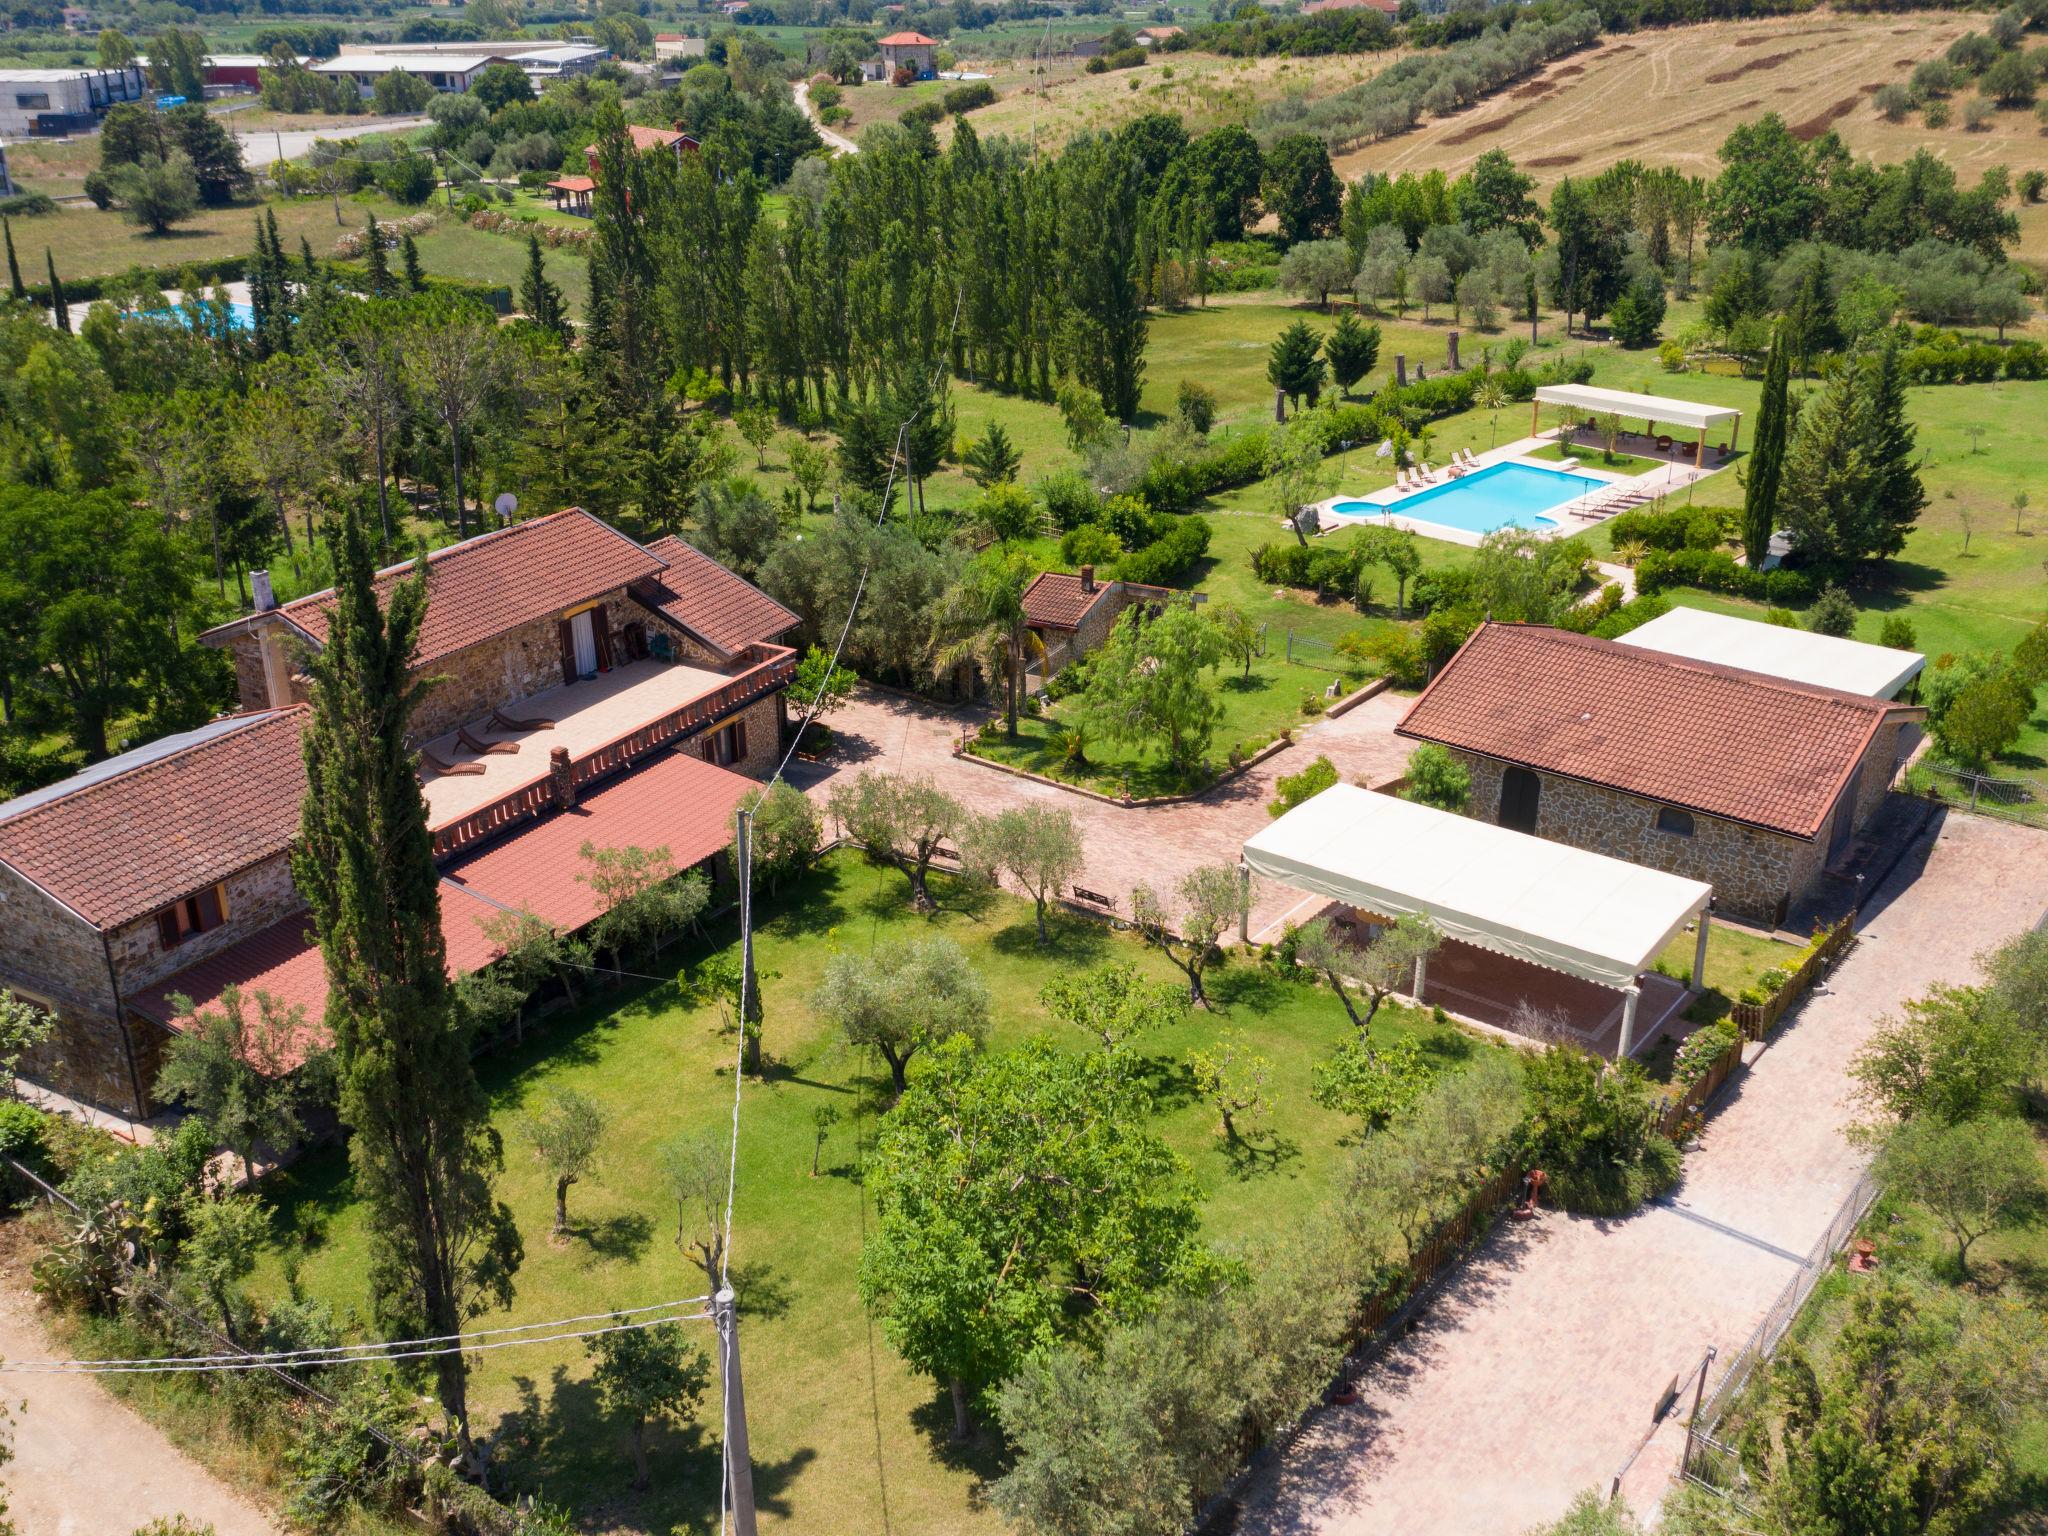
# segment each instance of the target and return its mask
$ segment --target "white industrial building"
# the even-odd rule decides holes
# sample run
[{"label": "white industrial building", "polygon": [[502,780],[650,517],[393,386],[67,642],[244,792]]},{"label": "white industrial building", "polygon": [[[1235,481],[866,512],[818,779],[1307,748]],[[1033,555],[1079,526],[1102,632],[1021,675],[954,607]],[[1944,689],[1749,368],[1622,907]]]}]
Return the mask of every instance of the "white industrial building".
[{"label": "white industrial building", "polygon": [[558,77],[588,73],[610,55],[602,45],[536,40],[345,45],[337,56],[313,66],[317,73],[352,76],[366,96],[379,78],[395,70],[415,75],[439,92],[468,91],[476,75],[493,63],[508,62],[517,65],[537,88]]},{"label": "white industrial building", "polygon": [[61,136],[92,131],[110,106],[119,103],[146,99],[149,91],[142,68],[130,66],[122,68],[0,68],[0,136]]}]

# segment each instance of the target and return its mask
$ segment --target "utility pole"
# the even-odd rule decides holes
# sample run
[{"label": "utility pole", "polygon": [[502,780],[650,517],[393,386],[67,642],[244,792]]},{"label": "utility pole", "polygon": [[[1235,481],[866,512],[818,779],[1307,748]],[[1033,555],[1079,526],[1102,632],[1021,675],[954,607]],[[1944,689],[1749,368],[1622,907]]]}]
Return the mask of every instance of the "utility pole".
[{"label": "utility pole", "polygon": [[734,1293],[728,1284],[720,1289],[714,1299],[714,1314],[719,1338],[722,1380],[724,1385],[724,1439],[728,1492],[733,1513],[734,1536],[757,1536],[755,1505],[738,1343]]}]

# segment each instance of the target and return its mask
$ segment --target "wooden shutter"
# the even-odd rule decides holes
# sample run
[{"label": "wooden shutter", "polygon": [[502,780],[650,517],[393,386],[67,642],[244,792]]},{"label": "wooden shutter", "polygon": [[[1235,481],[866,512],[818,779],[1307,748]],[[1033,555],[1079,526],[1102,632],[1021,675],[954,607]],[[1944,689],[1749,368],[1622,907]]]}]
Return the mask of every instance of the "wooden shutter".
[{"label": "wooden shutter", "polygon": [[610,671],[614,663],[612,635],[609,620],[608,608],[601,603],[591,611],[598,671]]},{"label": "wooden shutter", "polygon": [[163,948],[167,950],[176,947],[179,941],[179,932],[176,911],[174,907],[165,909],[157,914],[160,941]]},{"label": "wooden shutter", "polygon": [[732,752],[728,761],[735,764],[743,761],[747,755],[746,728],[744,719],[736,722],[730,727]]},{"label": "wooden shutter", "polygon": [[574,635],[571,621],[566,618],[558,622],[558,634],[561,652],[562,674],[564,683],[575,681],[578,675],[576,669]]},{"label": "wooden shutter", "polygon": [[195,927],[197,931],[204,932],[219,926],[224,918],[224,907],[218,887],[200,892],[193,900],[196,919]]}]

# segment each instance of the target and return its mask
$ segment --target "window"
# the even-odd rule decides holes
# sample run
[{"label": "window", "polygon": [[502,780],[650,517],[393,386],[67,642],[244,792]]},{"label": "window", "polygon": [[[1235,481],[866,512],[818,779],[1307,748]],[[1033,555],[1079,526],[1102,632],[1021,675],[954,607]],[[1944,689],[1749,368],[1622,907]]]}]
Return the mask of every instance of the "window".
[{"label": "window", "polygon": [[219,927],[226,917],[226,905],[223,887],[215,886],[178,902],[157,913],[160,940],[165,949],[175,948],[190,938]]},{"label": "window", "polygon": [[15,98],[16,108],[28,110],[48,110],[51,105],[50,95],[45,92],[17,92]]},{"label": "window", "polygon": [[1690,837],[1694,835],[1694,819],[1690,812],[1669,806],[1658,809],[1655,819],[1655,826],[1658,831],[1680,837]]},{"label": "window", "polygon": [[702,750],[705,760],[719,766],[729,767],[743,761],[747,755],[746,729],[744,721],[735,721],[705,738]]}]

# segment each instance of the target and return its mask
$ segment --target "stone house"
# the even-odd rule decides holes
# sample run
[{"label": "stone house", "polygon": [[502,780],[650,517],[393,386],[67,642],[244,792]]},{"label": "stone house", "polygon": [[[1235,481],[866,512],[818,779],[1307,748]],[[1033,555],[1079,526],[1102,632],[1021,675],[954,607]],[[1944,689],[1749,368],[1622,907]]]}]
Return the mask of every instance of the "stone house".
[{"label": "stone house", "polygon": [[[667,846],[678,868],[711,867],[728,843],[732,808],[777,762],[794,653],[775,642],[796,623],[789,610],[678,539],[644,546],[574,508],[453,545],[428,557],[428,600],[414,675],[428,685],[415,742],[442,881],[442,925],[453,970],[478,970],[499,954],[485,931],[503,911],[527,908],[567,931],[596,917],[590,886],[576,879],[581,846]],[[258,611],[201,637],[233,653],[242,711],[108,760],[0,808],[0,987],[54,1013],[61,1027],[28,1071],[71,1095],[130,1114],[147,1114],[163,1048],[185,1013],[174,997],[207,1007],[230,985],[304,1010],[306,1039],[318,1038],[326,1001],[325,972],[288,864],[304,794],[305,657],[326,641],[331,591],[277,606],[257,580]],[[412,568],[408,563],[379,573],[384,594]]]},{"label": "stone house", "polygon": [[1134,604],[1149,604],[1156,615],[1159,607],[1177,596],[1191,596],[1197,604],[1206,600],[1203,594],[1183,594],[1176,589],[1115,580],[1098,581],[1093,565],[1083,565],[1077,573],[1046,571],[1036,576],[1021,595],[1026,624],[1044,649],[1044,661],[1032,666],[1046,678],[1096,649],[1107,639],[1118,618]]},{"label": "stone house", "polygon": [[1445,746],[1472,772],[1471,816],[1713,885],[1716,911],[1776,925],[1879,810],[1926,710],[1541,626],[1487,623],[1447,663],[1396,728],[1400,735]]},{"label": "stone house", "polygon": [[935,56],[939,41],[916,31],[898,31],[882,38],[878,44],[882,67],[882,78],[892,78],[898,71],[907,69],[915,79],[932,78],[936,71]]}]

